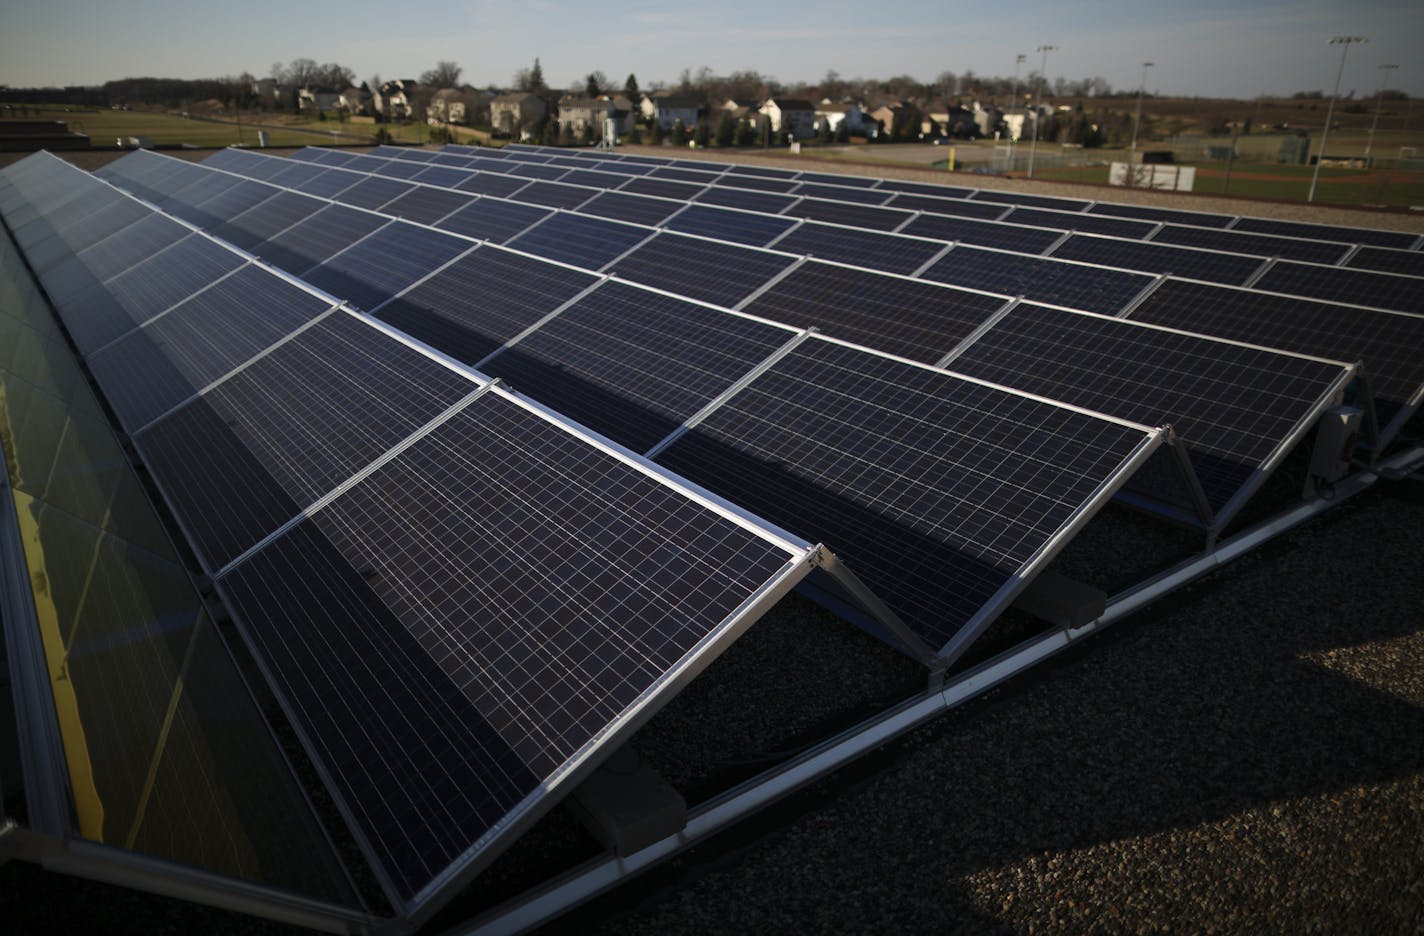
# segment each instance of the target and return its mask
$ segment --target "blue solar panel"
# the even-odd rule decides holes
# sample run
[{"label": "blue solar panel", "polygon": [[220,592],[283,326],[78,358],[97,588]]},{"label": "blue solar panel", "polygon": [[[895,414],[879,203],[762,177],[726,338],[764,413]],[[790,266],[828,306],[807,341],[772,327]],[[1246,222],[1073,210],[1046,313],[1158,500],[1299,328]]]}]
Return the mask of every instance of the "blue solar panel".
[{"label": "blue solar panel", "polygon": [[725,307],[735,306],[792,263],[794,259],[786,255],[665,232],[642,245],[616,263],[609,271],[621,277]]},{"label": "blue solar panel", "polygon": [[530,184],[528,179],[496,175],[486,172],[481,172],[470,177],[456,186],[460,190],[485,195],[502,197],[511,195]]},{"label": "blue solar panel", "polygon": [[1280,257],[1311,262],[1334,263],[1340,260],[1349,249],[1348,245],[1330,243],[1204,228],[1193,228],[1176,225],[1166,225],[1152,238],[1153,242],[1178,244],[1218,250],[1252,254],[1264,257]]},{"label": "blue solar panel", "polygon": [[412,283],[474,246],[467,240],[446,233],[397,221],[382,228],[302,275],[305,280],[315,286],[362,309],[373,309]]},{"label": "blue solar panel", "polygon": [[588,188],[564,185],[559,183],[534,181],[519,191],[517,197],[519,201],[559,208],[573,209],[597,195],[598,191]]},{"label": "blue solar panel", "polygon": [[841,202],[850,202],[868,205],[882,205],[892,197],[892,193],[865,188],[855,188],[838,185],[826,185],[803,182],[789,193],[806,197]]},{"label": "blue solar panel", "polygon": [[308,196],[283,191],[223,223],[209,228],[215,236],[245,249],[267,239],[317,212],[326,206],[327,202]]},{"label": "blue solar panel", "polygon": [[943,249],[945,244],[904,236],[834,227],[813,222],[807,222],[772,245],[775,249],[795,254],[802,254],[900,274],[912,274]]},{"label": "blue solar panel", "polygon": [[590,270],[599,269],[651,235],[653,231],[647,228],[565,213],[560,213],[508,242],[510,247]]},{"label": "blue solar panel", "polygon": [[972,219],[930,215],[922,215],[905,227],[901,233],[948,241],[955,241],[1033,254],[1041,253],[1064,236],[1061,231]]},{"label": "blue solar panel", "polygon": [[913,213],[896,209],[882,208],[867,205],[835,202],[812,199],[804,199],[784,210],[785,216],[811,219],[834,224],[885,231],[895,230],[914,217]]},{"label": "blue solar panel", "polygon": [[1153,276],[964,246],[954,249],[922,274],[922,278],[1090,311],[1114,315],[1152,283]]},{"label": "blue solar panel", "polygon": [[1085,233],[1092,233],[1128,239],[1140,239],[1146,237],[1156,228],[1156,224],[1151,222],[1098,216],[1080,212],[1064,212],[1046,209],[1017,207],[1001,220],[1011,223]]},{"label": "blue solar panel", "polygon": [[579,208],[580,213],[587,214],[651,226],[656,226],[683,207],[684,203],[664,199],[628,194],[621,191],[600,194]]},{"label": "blue solar panel", "polygon": [[1390,231],[1260,218],[1241,217],[1231,230],[1346,243],[1410,250],[1418,235],[1401,231]]},{"label": "blue solar panel", "polygon": [[514,388],[635,451],[647,451],[787,341],[793,333],[788,330],[621,283],[608,283],[593,291],[515,345],[482,364],[482,371],[505,379]]},{"label": "blue solar panel", "polygon": [[957,200],[909,194],[899,194],[886,204],[892,207],[922,211],[928,214],[994,220],[1013,210],[1012,206],[971,201],[961,199]]},{"label": "blue solar panel", "polygon": [[334,200],[358,207],[373,209],[378,209],[385,204],[412,190],[414,186],[409,183],[389,178],[370,177],[333,196]]},{"label": "blue solar panel", "polygon": [[303,182],[295,187],[298,191],[318,197],[331,198],[365,178],[362,174],[350,172],[341,169],[329,168],[322,173]]},{"label": "blue solar panel", "polygon": [[1053,257],[1201,280],[1236,285],[1243,284],[1262,267],[1264,258],[1147,242],[1131,242],[1088,235],[1073,235],[1051,253]]},{"label": "blue solar panel", "polygon": [[473,203],[477,196],[452,191],[421,186],[382,207],[382,213],[424,224],[432,224],[459,209]]},{"label": "blue solar panel", "polygon": [[553,213],[550,209],[497,200],[492,198],[484,198],[454,213],[438,222],[437,227],[467,236],[502,244]]},{"label": "blue solar panel", "polygon": [[270,238],[248,248],[251,252],[275,266],[297,275],[323,262],[389,222],[388,217],[338,204],[329,205],[308,218]]},{"label": "blue solar panel", "polygon": [[1161,222],[1201,227],[1224,228],[1234,220],[1233,216],[1229,215],[1176,210],[1126,204],[1099,202],[1088,209],[1089,213],[1140,219],[1155,222]]},{"label": "blue solar panel", "polygon": [[623,192],[647,195],[688,201],[705,189],[704,185],[645,178],[638,178],[627,183],[619,190]]},{"label": "blue solar panel", "polygon": [[798,223],[794,219],[724,209],[693,204],[664,224],[665,229],[762,247]]},{"label": "blue solar panel", "polygon": [[596,275],[491,247],[483,247],[463,256],[377,310],[376,315],[410,335],[464,363],[474,365],[599,280]]},{"label": "blue solar panel", "polygon": [[1424,312],[1424,279],[1370,271],[1283,261],[1275,264],[1252,286],[1256,289],[1327,300],[1410,312]]},{"label": "blue solar panel", "polygon": [[1361,248],[1349,258],[1346,265],[1350,267],[1411,276],[1424,276],[1424,251],[1415,251],[1366,246]]}]

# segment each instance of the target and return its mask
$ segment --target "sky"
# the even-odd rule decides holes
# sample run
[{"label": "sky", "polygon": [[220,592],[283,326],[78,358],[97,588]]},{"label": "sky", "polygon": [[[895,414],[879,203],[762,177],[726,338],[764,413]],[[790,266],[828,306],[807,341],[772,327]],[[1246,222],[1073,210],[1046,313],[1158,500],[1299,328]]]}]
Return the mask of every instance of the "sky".
[{"label": "sky", "polygon": [[1024,0],[980,6],[901,0],[886,17],[875,3],[816,0],[685,2],[678,0],[401,0],[296,0],[243,0],[218,4],[195,0],[0,0],[0,83],[20,87],[100,83],[112,79],[142,76],[193,78],[269,73],[273,63],[301,57],[350,66],[361,80],[417,76],[443,59],[462,65],[464,80],[478,86],[510,84],[515,72],[539,59],[551,87],[581,86],[586,73],[601,69],[620,87],[630,71],[645,88],[655,82],[675,83],[684,68],[708,67],[719,76],[750,68],[785,83],[816,81],[833,69],[843,78],[911,75],[927,83],[944,71],[1011,76],[1016,54],[1028,55],[1024,73],[1041,65],[1040,46],[1051,45],[1045,74],[1073,79],[1102,76],[1116,89],[1136,89],[1144,61],[1153,61],[1145,87],[1164,94],[1246,98],[1332,88],[1341,56],[1331,36],[1364,35],[1371,42],[1349,47],[1340,93],[1373,98],[1387,62],[1390,87],[1424,95],[1424,4],[1417,0],[1299,0],[1279,3],[1262,0]]}]

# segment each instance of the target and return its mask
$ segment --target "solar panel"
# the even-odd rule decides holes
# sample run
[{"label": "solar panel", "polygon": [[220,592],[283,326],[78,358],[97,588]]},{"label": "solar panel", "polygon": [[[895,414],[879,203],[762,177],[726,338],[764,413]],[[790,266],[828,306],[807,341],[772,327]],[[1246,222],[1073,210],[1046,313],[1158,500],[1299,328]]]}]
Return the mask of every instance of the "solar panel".
[{"label": "solar panel", "polygon": [[784,214],[790,217],[797,217],[817,220],[829,223],[883,231],[894,231],[914,216],[911,212],[857,204],[831,202],[811,199],[805,199],[787,208]]},{"label": "solar panel", "polygon": [[472,251],[380,308],[375,314],[404,332],[464,363],[474,365],[597,281],[596,275],[487,246]]},{"label": "solar panel", "polygon": [[750,176],[768,178],[793,179],[798,173],[794,171],[769,167],[740,164],[733,164],[727,171],[731,174],[739,176]]},{"label": "solar panel", "polygon": [[412,190],[414,186],[408,182],[376,176],[371,176],[342,191],[333,197],[336,201],[353,206],[375,210]]},{"label": "solar panel", "polygon": [[1370,271],[1283,261],[1272,266],[1252,287],[1258,289],[1332,301],[1410,312],[1424,312],[1424,279]]},{"label": "solar panel", "polygon": [[699,235],[755,246],[763,246],[798,224],[795,220],[783,217],[776,217],[693,204],[664,224],[664,229]]},{"label": "solar panel", "polygon": [[647,228],[565,213],[560,213],[508,242],[508,246],[586,269],[597,270],[649,237],[653,232]]},{"label": "solar panel", "polygon": [[618,261],[609,271],[618,276],[675,292],[681,295],[727,307],[736,305],[793,262],[793,258],[780,254],[664,232],[653,238]]},{"label": "solar panel", "polygon": [[417,280],[474,246],[467,240],[446,233],[401,222],[394,222],[380,229],[302,275],[307,282],[364,310],[373,309]]},{"label": "solar panel", "polygon": [[746,305],[743,311],[800,329],[815,327],[826,335],[929,364],[936,363],[1004,304],[1006,300],[941,285],[809,260]]},{"label": "solar panel", "polygon": [[530,184],[528,179],[501,176],[486,172],[482,172],[469,177],[455,187],[460,190],[485,195],[501,197],[509,196]]},{"label": "solar panel", "polygon": [[1131,242],[1088,235],[1072,235],[1051,253],[1054,258],[1067,259],[1156,273],[1168,273],[1183,277],[1235,285],[1243,284],[1262,267],[1265,258],[1147,242]]},{"label": "solar panel", "polygon": [[949,199],[908,194],[899,194],[886,204],[892,207],[922,211],[930,214],[994,220],[1013,210],[1012,206],[977,202],[959,199]]},{"label": "solar panel", "polygon": [[1419,235],[1412,233],[1278,220],[1262,218],[1243,217],[1233,226],[1233,230],[1316,240],[1324,240],[1409,250]]},{"label": "solar panel", "polygon": [[623,185],[620,191],[629,193],[647,195],[689,201],[696,195],[705,190],[705,186],[695,184],[647,178],[636,178]]},{"label": "solar panel", "polygon": [[147,260],[62,304],[60,310],[71,336],[82,353],[87,354],[186,298],[224,274],[242,265],[246,261],[241,256],[201,235],[195,234],[166,248]]},{"label": "solar panel", "polygon": [[1083,200],[1031,195],[994,189],[976,189],[971,197],[980,201],[1054,209],[1073,212],[1083,212],[1091,203]]},{"label": "solar panel", "polygon": [[694,202],[759,212],[778,213],[794,202],[796,197],[785,195],[714,186],[707,189],[695,197]]},{"label": "solar panel", "polygon": [[[98,280],[103,280],[122,272],[191,234],[191,229],[160,215],[153,214],[121,230],[121,236],[107,238],[79,252],[75,259]],[[52,298],[58,301],[73,293],[66,288],[63,282],[53,283],[46,281],[46,287]]]},{"label": "solar panel", "polygon": [[1348,245],[1244,233],[1233,230],[1222,230],[1166,225],[1153,238],[1154,242],[1179,244],[1233,252],[1253,254],[1264,257],[1281,257],[1312,262],[1337,263],[1349,249]]},{"label": "solar panel", "polygon": [[728,175],[708,180],[711,185],[718,188],[727,187],[739,190],[749,190],[772,194],[789,194],[794,189],[798,188],[800,184],[789,178],[763,178],[746,175]]},{"label": "solar panel", "polygon": [[378,165],[362,163],[359,167],[378,175],[391,178],[409,180],[426,171],[428,167],[421,163],[413,161],[404,161],[389,159],[382,159]]},{"label": "solar panel", "polygon": [[249,177],[264,180],[287,169],[286,162],[232,148],[226,148],[215,153],[204,160],[204,164],[209,167],[233,171]]},{"label": "solar panel", "polygon": [[588,188],[565,185],[557,183],[535,181],[518,192],[518,200],[550,207],[569,209],[574,209],[598,194],[597,191]]},{"label": "solar panel", "polygon": [[601,189],[610,189],[620,184],[626,180],[626,176],[614,173],[585,170],[573,170],[563,177],[562,181],[569,184],[581,185]]},{"label": "solar panel", "polygon": [[432,224],[455,211],[472,203],[478,197],[452,191],[421,186],[382,207],[382,213],[425,224]]},{"label": "solar panel", "polygon": [[1123,308],[1154,280],[1147,275],[965,246],[959,246],[921,274],[922,278],[1090,311],[1114,314]]},{"label": "solar panel", "polygon": [[801,254],[907,275],[916,271],[945,247],[943,243],[884,233],[834,227],[813,222],[807,222],[775,243],[775,249],[795,254]]},{"label": "solar panel", "polygon": [[856,203],[868,205],[882,205],[892,197],[891,193],[867,188],[853,188],[840,185],[826,185],[803,182],[791,190],[792,194],[831,201]]},{"label": "solar panel", "polygon": [[1356,308],[1254,291],[1168,280],[1129,314],[1131,319],[1333,359],[1364,362],[1382,429],[1403,412],[1424,386],[1424,356],[1418,353],[1424,345],[1424,316]]},{"label": "solar panel", "polygon": [[1041,253],[1064,236],[1062,231],[971,219],[931,215],[921,215],[905,227],[901,233],[947,241],[955,241],[1033,254]]},{"label": "solar panel", "polygon": [[318,322],[140,434],[135,441],[192,543],[211,571],[220,568],[475,388],[470,381],[349,315],[339,311]]},{"label": "solar panel", "polygon": [[274,173],[268,177],[267,181],[285,188],[296,188],[305,182],[327,173],[327,168],[307,163],[286,160],[282,171]]},{"label": "solar panel", "polygon": [[298,275],[318,265],[391,221],[383,215],[338,204],[330,204],[306,219],[268,239],[248,248],[250,252],[279,268]]},{"label": "solar panel", "polygon": [[1361,248],[1350,257],[1345,265],[1353,268],[1413,276],[1424,276],[1424,252],[1366,246]]},{"label": "solar panel", "polygon": [[567,174],[569,170],[561,167],[522,162],[510,168],[510,174],[533,179],[548,180],[555,180]]},{"label": "solar panel", "polygon": [[454,188],[471,176],[471,171],[444,166],[430,166],[411,178],[411,181],[426,185]]},{"label": "solar panel", "polygon": [[213,235],[239,247],[248,248],[274,235],[326,207],[326,202],[313,197],[281,191],[256,206],[210,228]]},{"label": "solar panel", "polygon": [[90,359],[89,366],[112,408],[129,431],[134,432],[302,325],[314,319],[330,306],[326,301],[257,266],[248,266],[204,289],[160,317],[111,344]]},{"label": "solar panel", "polygon": [[793,333],[781,328],[625,284],[610,283],[596,289],[513,346],[481,365],[483,371],[506,380],[511,386],[634,451],[647,451],[787,341]]},{"label": "solar panel", "polygon": [[[705,185],[713,182],[716,177],[716,173],[697,170],[688,170],[665,166],[661,166],[647,173],[647,178],[690,183]],[[778,187],[778,192],[785,189]]]},{"label": "solar panel", "polygon": [[701,668],[746,623],[741,607],[791,569],[794,555],[496,394],[481,398],[228,575],[220,584],[252,646],[274,677],[275,686],[399,901],[410,901],[425,888],[463,885],[461,871],[523,832],[522,814],[565,790],[641,722],[687,676]]},{"label": "solar panel", "polygon": [[1082,212],[1064,212],[1046,209],[1017,207],[1001,220],[1015,224],[1036,225],[1047,228],[1097,234],[1129,239],[1141,239],[1152,233],[1157,225],[1151,222],[1097,216]]},{"label": "solar panel", "polygon": [[502,244],[554,213],[549,209],[498,200],[491,198],[482,198],[477,202],[457,211],[438,222],[436,227],[470,237]]},{"label": "solar panel", "polygon": [[[242,179],[225,173],[205,171],[193,181],[162,196],[153,203],[166,212],[175,206],[190,204],[204,200],[242,183]],[[332,170],[325,170],[325,174],[330,174]]]},{"label": "solar panel", "polygon": [[657,461],[791,531],[810,532],[827,545],[920,636],[951,654],[973,637],[1030,566],[1147,443],[1144,430],[1020,396],[876,354],[814,338],[801,344],[660,454]]},{"label": "solar panel", "polygon": [[833,186],[861,188],[877,188],[875,179],[857,175],[829,173],[803,172],[796,176],[798,180],[804,183],[813,183]]},{"label": "solar panel", "polygon": [[683,203],[664,199],[627,194],[620,191],[610,191],[597,196],[579,208],[580,213],[615,219],[643,225],[656,226],[683,207]]},{"label": "solar panel", "polygon": [[1314,419],[1323,400],[1350,376],[1347,366],[1158,329],[1134,327],[1133,323],[1022,303],[998,320],[950,363],[952,371],[1150,426],[1169,424],[1186,443],[1206,498],[1214,512],[1221,512],[1286,443]]},{"label": "solar panel", "polygon": [[910,193],[948,199],[965,199],[971,197],[976,190],[971,188],[934,184],[917,183],[894,179],[882,179],[877,182],[876,188],[905,193]]},{"label": "solar panel", "polygon": [[216,227],[276,196],[281,191],[260,181],[244,180],[212,197],[189,204],[176,204],[167,209],[173,214],[197,226],[207,229]]}]

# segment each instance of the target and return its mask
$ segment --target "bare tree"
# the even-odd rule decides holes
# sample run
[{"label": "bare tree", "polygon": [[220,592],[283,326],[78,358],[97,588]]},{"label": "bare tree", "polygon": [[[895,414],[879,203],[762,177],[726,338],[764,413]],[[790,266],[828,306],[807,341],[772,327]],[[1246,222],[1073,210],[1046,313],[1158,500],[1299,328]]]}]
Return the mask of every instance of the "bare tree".
[{"label": "bare tree", "polygon": [[610,89],[611,83],[606,74],[600,70],[596,70],[585,76],[584,92],[588,98],[596,98],[601,94]]},{"label": "bare tree", "polygon": [[442,60],[437,62],[435,68],[422,73],[419,79],[419,84],[433,87],[437,89],[458,87],[463,69],[456,62]]}]

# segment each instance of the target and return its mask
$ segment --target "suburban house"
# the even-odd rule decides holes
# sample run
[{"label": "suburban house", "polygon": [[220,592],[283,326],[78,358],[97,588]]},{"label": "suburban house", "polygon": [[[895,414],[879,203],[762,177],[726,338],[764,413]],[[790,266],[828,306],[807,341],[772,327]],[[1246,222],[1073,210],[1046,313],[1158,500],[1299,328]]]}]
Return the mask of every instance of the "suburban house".
[{"label": "suburban house", "polygon": [[547,106],[543,99],[531,93],[525,92],[513,92],[495,97],[490,103],[491,125],[495,131],[509,136],[522,135],[531,131],[536,124],[546,116]]},{"label": "suburban house", "polygon": [[865,135],[866,116],[859,105],[854,103],[844,104],[823,103],[815,108],[814,115],[816,126],[825,125],[831,133],[838,132],[843,122],[847,128],[847,133],[855,135]]},{"label": "suburban house", "polygon": [[612,101],[605,97],[596,99],[582,98],[565,98],[560,101],[558,107],[558,120],[573,134],[580,135],[590,129],[595,139],[601,139],[603,135],[603,120],[612,115],[615,109]]},{"label": "suburban house", "polygon": [[761,112],[770,120],[772,131],[778,133],[790,133],[799,139],[815,136],[816,110],[807,99],[773,98],[767,100],[761,107]]},{"label": "suburban house", "polygon": [[341,95],[339,91],[333,88],[314,87],[305,87],[298,90],[298,106],[300,111],[310,113],[325,113],[338,106]]},{"label": "suburban house", "polygon": [[489,95],[481,92],[451,88],[438,90],[432,97],[429,106],[428,120],[432,123],[448,123],[466,125],[474,125],[483,124],[489,121],[491,99]]},{"label": "suburban house", "polygon": [[680,120],[685,127],[690,129],[696,125],[702,112],[702,102],[692,97],[672,95],[644,95],[640,105],[641,113],[645,119],[655,120],[664,131],[670,130]]},{"label": "suburban house", "polygon": [[363,87],[359,88],[353,86],[346,89],[339,95],[336,107],[344,110],[349,114],[353,115],[366,116],[370,114],[372,109],[372,94]]},{"label": "suburban house", "polygon": [[373,103],[376,110],[387,117],[400,118],[411,116],[414,110],[414,93],[417,83],[412,79],[397,79],[384,82],[374,94]]},{"label": "suburban house", "polygon": [[251,93],[265,105],[270,106],[278,103],[282,95],[288,89],[275,79],[271,78],[262,78],[251,82]]}]

